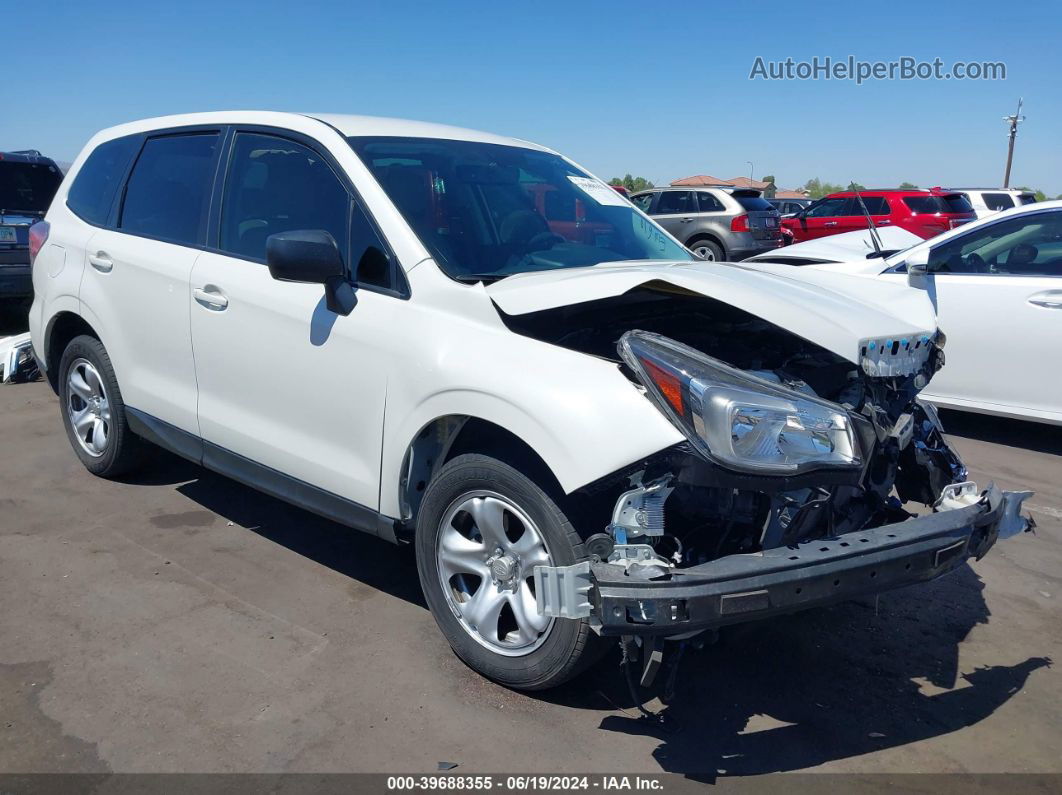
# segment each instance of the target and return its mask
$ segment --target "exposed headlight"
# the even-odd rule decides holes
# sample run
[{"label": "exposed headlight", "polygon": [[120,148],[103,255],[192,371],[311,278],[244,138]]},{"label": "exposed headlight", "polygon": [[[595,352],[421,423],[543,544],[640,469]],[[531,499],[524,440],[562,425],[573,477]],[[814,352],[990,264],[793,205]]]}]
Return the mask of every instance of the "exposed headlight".
[{"label": "exposed headlight", "polygon": [[851,420],[843,407],[748,374],[661,335],[640,331],[625,332],[617,345],[621,356],[636,374],[657,406],[672,420],[701,454],[730,468],[748,472],[779,474],[793,474],[817,468],[856,468],[862,465]]}]

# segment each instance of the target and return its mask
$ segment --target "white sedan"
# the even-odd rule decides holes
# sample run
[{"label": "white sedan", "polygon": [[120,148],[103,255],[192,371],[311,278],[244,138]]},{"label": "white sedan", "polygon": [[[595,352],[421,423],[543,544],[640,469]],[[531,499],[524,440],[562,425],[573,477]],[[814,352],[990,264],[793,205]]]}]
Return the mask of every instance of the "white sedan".
[{"label": "white sedan", "polygon": [[936,308],[939,326],[947,335],[947,366],[935,375],[921,396],[940,406],[1062,425],[1062,370],[1058,366],[1062,344],[1062,201],[1048,201],[998,213],[896,252],[896,241],[883,239],[884,256],[878,256],[867,229],[794,246],[745,261],[757,267],[796,274],[807,269],[841,271],[893,282],[909,280],[912,286],[927,290]]}]

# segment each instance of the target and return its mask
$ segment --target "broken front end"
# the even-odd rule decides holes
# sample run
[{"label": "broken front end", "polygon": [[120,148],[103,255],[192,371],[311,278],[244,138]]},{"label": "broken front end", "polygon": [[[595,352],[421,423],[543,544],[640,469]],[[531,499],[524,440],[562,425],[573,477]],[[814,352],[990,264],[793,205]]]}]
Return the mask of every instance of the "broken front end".
[{"label": "broken front end", "polygon": [[[915,397],[943,363],[943,336],[935,332],[916,336],[861,340],[852,362],[729,306],[723,323],[692,323],[672,300],[665,312],[648,311],[655,301],[638,308],[638,321],[652,329],[621,332],[613,355],[637,388],[686,435],[686,441],[581,490],[586,502],[611,513],[585,541],[590,560],[568,567],[537,567],[534,586],[540,613],[558,617],[588,617],[601,635],[685,637],[698,631],[812,607],[939,577],[974,557],[981,558],[998,539],[1031,528],[1018,511],[1028,492],[979,491],[946,441],[935,409]],[[606,320],[581,326],[541,317],[520,330],[595,355],[607,355],[601,344],[618,330]]]}]

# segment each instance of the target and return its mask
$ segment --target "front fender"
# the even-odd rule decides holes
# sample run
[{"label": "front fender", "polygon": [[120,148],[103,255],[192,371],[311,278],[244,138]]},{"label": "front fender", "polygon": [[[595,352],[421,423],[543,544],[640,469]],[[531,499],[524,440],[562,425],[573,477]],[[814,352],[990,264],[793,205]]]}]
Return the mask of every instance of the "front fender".
[{"label": "front fender", "polygon": [[579,355],[585,362],[576,383],[567,382],[560,373],[555,381],[535,384],[511,380],[499,373],[498,384],[522,383],[526,390],[496,391],[484,386],[463,385],[435,391],[399,413],[389,396],[384,440],[381,479],[381,512],[392,517],[400,514],[399,492],[404,456],[412,442],[428,424],[446,415],[472,417],[498,425],[521,439],[540,456],[566,494],[682,440],[682,434],[611,364]]}]

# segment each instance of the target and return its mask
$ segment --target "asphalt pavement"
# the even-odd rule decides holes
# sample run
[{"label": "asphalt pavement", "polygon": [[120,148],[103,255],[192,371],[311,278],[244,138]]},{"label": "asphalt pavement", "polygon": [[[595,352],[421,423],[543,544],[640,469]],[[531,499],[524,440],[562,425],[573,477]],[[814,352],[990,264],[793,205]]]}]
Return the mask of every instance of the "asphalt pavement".
[{"label": "asphalt pavement", "polygon": [[558,691],[531,695],[506,690],[475,675],[452,654],[424,605],[411,556],[379,540],[345,529],[159,451],[146,471],[121,483],[89,476],[73,455],[60,425],[57,400],[44,382],[0,388],[0,772],[436,771],[439,762],[456,763],[462,772],[681,772],[705,778],[792,771],[887,772],[1062,772],[1062,677],[1050,662],[1062,656],[1062,429],[945,412],[952,439],[978,481],[1037,491],[1029,502],[1039,532],[1000,542],[989,556],[939,581],[856,602],[733,628],[717,644],[684,658],[665,728],[639,721],[614,655]]}]

